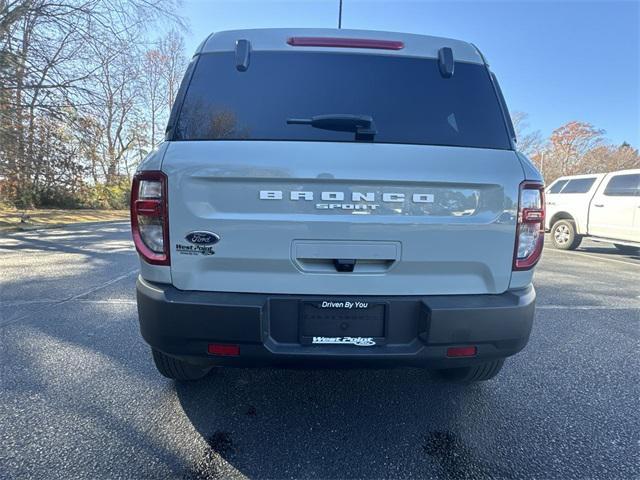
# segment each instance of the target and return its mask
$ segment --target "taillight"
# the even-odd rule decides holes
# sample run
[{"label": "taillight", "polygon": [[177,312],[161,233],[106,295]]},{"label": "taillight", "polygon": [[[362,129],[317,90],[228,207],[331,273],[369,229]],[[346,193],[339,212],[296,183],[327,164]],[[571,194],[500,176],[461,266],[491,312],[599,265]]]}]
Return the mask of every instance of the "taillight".
[{"label": "taillight", "polygon": [[513,270],[527,270],[532,268],[539,260],[542,252],[544,239],[545,206],[544,197],[544,187],[542,183],[526,181],[520,184],[516,237]]},{"label": "taillight", "polygon": [[131,194],[131,220],[132,234],[135,246],[138,252],[147,263],[158,265],[170,265],[167,198],[167,176],[161,171],[146,171],[134,175]]}]

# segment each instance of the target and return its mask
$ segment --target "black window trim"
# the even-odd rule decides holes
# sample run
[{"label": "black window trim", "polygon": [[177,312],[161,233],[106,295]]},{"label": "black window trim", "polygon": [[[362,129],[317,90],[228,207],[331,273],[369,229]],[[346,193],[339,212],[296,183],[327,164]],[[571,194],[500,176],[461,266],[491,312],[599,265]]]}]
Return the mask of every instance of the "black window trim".
[{"label": "black window trim", "polygon": [[503,117],[503,119],[510,145],[512,150],[517,151],[516,145],[517,141],[515,131],[508,108],[507,104],[496,76],[491,70],[488,62],[486,58],[475,44],[470,44],[476,51],[482,60],[484,66],[491,81],[494,91],[499,102]]},{"label": "black window trim", "polygon": [[180,116],[182,109],[191,81],[193,75],[200,57],[197,53],[191,60],[186,70],[181,84],[175,98],[170,114],[165,132],[165,141],[176,141],[175,130],[176,132],[175,125]]}]

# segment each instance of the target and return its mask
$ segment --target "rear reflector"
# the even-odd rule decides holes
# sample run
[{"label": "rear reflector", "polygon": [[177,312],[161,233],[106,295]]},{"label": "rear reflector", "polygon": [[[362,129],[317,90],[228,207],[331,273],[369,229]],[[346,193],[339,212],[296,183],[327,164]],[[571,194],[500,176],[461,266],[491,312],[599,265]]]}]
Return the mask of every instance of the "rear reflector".
[{"label": "rear reflector", "polygon": [[467,346],[465,347],[451,347],[447,349],[447,357],[468,357],[475,356],[477,352],[477,346]]},{"label": "rear reflector", "polygon": [[208,353],[212,355],[225,356],[239,356],[239,345],[225,344],[208,344]]},{"label": "rear reflector", "polygon": [[374,49],[399,50],[404,48],[404,43],[399,41],[368,39],[348,38],[322,37],[290,37],[286,42],[292,46],[330,47],[345,48],[363,48]]},{"label": "rear reflector", "polygon": [[141,215],[154,217],[159,216],[163,213],[161,200],[137,200],[134,204],[134,210],[137,215]]}]

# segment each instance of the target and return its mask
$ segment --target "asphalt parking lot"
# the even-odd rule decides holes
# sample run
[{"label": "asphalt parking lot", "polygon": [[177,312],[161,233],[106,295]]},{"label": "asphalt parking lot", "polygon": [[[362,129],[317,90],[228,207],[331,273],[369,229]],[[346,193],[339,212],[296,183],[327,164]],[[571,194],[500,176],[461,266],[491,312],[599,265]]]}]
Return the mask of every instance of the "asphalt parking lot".
[{"label": "asphalt parking lot", "polygon": [[137,262],[125,222],[10,234],[0,238],[0,478],[163,478],[196,479],[240,477],[267,478],[638,478],[640,474],[640,363],[638,355],[640,324],[640,257],[623,256],[608,246],[586,242],[578,252],[563,252],[547,248],[535,279],[538,296],[537,318],[527,350],[509,360],[496,380],[468,387],[435,383],[421,370],[265,370],[227,369],[195,384],[177,384],[158,375],[138,331],[134,293]]}]

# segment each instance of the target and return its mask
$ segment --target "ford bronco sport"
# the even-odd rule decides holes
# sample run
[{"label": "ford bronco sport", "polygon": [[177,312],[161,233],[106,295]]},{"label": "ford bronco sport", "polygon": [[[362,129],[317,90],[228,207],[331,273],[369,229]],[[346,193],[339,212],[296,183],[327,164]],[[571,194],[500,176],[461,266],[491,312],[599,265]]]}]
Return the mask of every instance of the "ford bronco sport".
[{"label": "ford bronco sport", "polygon": [[481,53],[473,44],[444,38],[384,32],[322,29],[264,29],[214,33],[201,44],[188,67],[169,118],[165,142],[141,163],[133,181],[131,204],[132,233],[142,266],[136,290],[140,327],[160,373],[177,380],[202,378],[213,366],[357,365],[425,367],[441,378],[463,382],[486,380],[498,374],[505,358],[520,351],[528,341],[534,316],[533,268],[542,253],[544,222],[543,184],[539,172],[516,150],[514,131],[498,83]]}]

